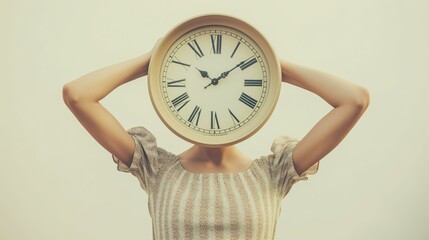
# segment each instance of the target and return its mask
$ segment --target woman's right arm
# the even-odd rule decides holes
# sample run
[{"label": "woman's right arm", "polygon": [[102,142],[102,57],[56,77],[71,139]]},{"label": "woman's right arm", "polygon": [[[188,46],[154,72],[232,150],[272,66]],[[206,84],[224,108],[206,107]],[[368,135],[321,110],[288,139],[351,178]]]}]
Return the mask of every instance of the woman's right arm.
[{"label": "woman's right arm", "polygon": [[83,126],[98,143],[122,162],[130,167],[135,147],[133,139],[111,113],[98,102],[106,96],[116,88],[125,83],[140,77],[147,75],[148,67],[151,56],[151,51],[138,57],[131,59],[96,70],[68,83],[63,86],[62,93],[64,101],[67,106]]}]

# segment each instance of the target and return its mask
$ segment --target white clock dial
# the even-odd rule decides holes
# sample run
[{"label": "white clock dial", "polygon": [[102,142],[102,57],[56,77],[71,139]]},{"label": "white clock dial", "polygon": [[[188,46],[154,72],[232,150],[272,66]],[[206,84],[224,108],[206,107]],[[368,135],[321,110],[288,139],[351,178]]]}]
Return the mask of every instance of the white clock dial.
[{"label": "white clock dial", "polygon": [[212,147],[220,147],[237,143],[253,135],[265,124],[272,112],[277,102],[281,86],[281,73],[280,64],[272,48],[260,32],[242,20],[230,16],[220,15],[202,15],[187,20],[175,26],[159,41],[152,54],[148,72],[148,86],[152,103],[159,117],[168,128],[178,136],[192,143]]},{"label": "white clock dial", "polygon": [[221,26],[207,26],[190,31],[173,43],[164,58],[161,67],[162,93],[169,110],[175,117],[179,121],[194,131],[208,135],[225,135],[235,131],[245,125],[257,115],[266,98],[268,85],[267,78],[267,61],[258,45],[243,33],[234,29]]}]

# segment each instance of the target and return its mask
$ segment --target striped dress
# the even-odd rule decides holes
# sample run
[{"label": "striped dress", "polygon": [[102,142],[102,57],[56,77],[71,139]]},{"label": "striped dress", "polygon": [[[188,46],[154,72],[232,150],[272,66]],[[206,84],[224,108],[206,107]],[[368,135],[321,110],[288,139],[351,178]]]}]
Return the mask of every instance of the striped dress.
[{"label": "striped dress", "polygon": [[300,176],[296,173],[292,159],[292,151],[298,140],[287,136],[280,137],[274,140],[271,149],[272,153],[254,160],[251,165],[245,172],[225,173],[193,173],[184,168],[180,161],[178,156],[157,146],[155,137],[146,129],[142,127],[134,127],[127,131],[134,139],[136,146],[132,162],[129,168],[116,157],[111,155],[119,171],[128,172],[137,177],[142,188],[148,195],[148,206],[152,221],[153,239],[262,239],[274,239],[277,220],[281,210],[281,200],[287,195],[293,184],[300,180],[308,180],[307,174],[315,174],[318,170],[319,162],[314,165]]}]

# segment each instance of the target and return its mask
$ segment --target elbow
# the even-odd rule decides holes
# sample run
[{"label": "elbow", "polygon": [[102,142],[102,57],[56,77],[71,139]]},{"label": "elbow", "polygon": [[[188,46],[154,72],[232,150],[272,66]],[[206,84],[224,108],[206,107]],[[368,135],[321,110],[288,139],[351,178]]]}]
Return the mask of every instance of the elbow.
[{"label": "elbow", "polygon": [[79,92],[70,84],[68,83],[64,85],[62,89],[62,95],[64,103],[70,108],[71,107],[78,103],[80,99],[79,94]]},{"label": "elbow", "polygon": [[356,96],[354,99],[354,105],[356,106],[364,111],[367,109],[370,103],[370,94],[368,90],[366,88],[359,86],[357,92]]},{"label": "elbow", "polygon": [[360,87],[360,96],[358,102],[359,105],[365,108],[367,108],[369,106],[370,102],[370,94],[368,90],[369,89],[363,88],[365,87]]}]

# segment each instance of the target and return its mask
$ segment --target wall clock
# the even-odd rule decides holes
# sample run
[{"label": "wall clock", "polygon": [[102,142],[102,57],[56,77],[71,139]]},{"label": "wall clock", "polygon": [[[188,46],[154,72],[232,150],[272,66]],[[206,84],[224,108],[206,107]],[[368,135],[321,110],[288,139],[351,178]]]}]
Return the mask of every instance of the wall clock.
[{"label": "wall clock", "polygon": [[154,48],[148,71],[148,86],[152,103],[159,117],[168,128],[178,136],[189,142],[210,147],[220,147],[238,143],[256,133],[267,121],[276,105],[280,93],[281,83],[281,69],[278,59],[268,42],[259,31],[247,23],[234,17],[223,15],[204,15],[189,19],[173,27],[158,43]]}]

